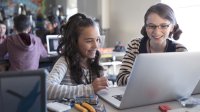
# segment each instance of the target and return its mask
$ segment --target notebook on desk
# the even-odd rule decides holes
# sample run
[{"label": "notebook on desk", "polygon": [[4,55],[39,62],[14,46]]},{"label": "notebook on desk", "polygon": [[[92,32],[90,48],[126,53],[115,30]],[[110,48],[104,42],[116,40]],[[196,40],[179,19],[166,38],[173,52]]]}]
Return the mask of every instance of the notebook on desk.
[{"label": "notebook on desk", "polygon": [[[107,93],[98,93],[99,97],[103,99],[118,109],[122,109],[146,105],[163,102],[175,100],[182,97],[187,97],[191,95],[195,87],[200,79],[200,64],[199,62],[200,52],[177,52],[173,53],[159,53],[143,54],[139,54],[136,59],[128,82],[126,87],[117,87],[108,89]],[[123,98],[119,97],[122,95]],[[121,102],[119,99],[121,98]]]},{"label": "notebook on desk", "polygon": [[48,72],[45,70],[41,69],[41,70],[28,71],[10,72],[1,72],[0,75],[0,112],[46,112],[46,82],[45,78]]},{"label": "notebook on desk", "polygon": [[49,55],[57,55],[57,48],[59,44],[59,40],[61,37],[61,35],[48,35],[46,36],[47,46],[47,51]]}]

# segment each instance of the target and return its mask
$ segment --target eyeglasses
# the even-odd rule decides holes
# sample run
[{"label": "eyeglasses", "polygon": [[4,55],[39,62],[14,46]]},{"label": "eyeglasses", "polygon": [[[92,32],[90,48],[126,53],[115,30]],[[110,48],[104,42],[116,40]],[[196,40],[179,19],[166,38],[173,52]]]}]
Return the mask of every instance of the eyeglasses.
[{"label": "eyeglasses", "polygon": [[166,30],[170,25],[171,24],[166,24],[156,25],[152,24],[148,24],[146,25],[145,25],[147,29],[156,30],[154,29],[158,28],[162,30]]}]

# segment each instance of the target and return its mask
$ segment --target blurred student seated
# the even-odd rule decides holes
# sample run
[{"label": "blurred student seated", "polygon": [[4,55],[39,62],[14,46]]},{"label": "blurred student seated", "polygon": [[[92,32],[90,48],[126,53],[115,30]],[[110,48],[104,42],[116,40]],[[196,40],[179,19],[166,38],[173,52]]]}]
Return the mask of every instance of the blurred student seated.
[{"label": "blurred student seated", "polygon": [[[2,44],[5,40],[7,36],[6,35],[6,29],[7,27],[5,22],[0,20],[0,44]],[[3,71],[5,71],[9,64],[7,63],[1,63],[0,66],[0,72]]]},{"label": "blurred student seated", "polygon": [[3,42],[6,38],[6,23],[4,21],[0,21],[0,44],[3,43]]},{"label": "blurred student seated", "polygon": [[[45,48],[47,44],[46,40],[46,36],[49,35],[56,35],[60,34],[60,27],[59,29],[60,25],[57,18],[55,16],[51,15],[52,16],[48,16],[46,22],[45,20],[44,26],[45,30],[38,31],[40,30],[36,31],[36,33],[39,37],[40,36],[41,39],[43,44],[44,44]],[[38,33],[40,33],[43,32],[43,34],[42,35]]]},{"label": "blurred student seated", "polygon": [[122,45],[120,41],[116,42],[116,44],[113,50],[113,51],[118,52],[125,52],[125,46]]},{"label": "blurred student seated", "polygon": [[[23,15],[19,15],[14,17],[14,29],[16,32],[17,33],[10,36],[9,35],[6,39],[0,46],[0,58],[8,58],[10,65],[9,70],[13,71],[24,70],[33,70],[38,69],[39,65],[39,61],[41,57],[48,57],[47,52],[42,43],[40,38],[32,34],[29,34],[29,33],[31,29],[31,24],[30,20],[27,16]],[[7,55],[8,55],[8,57],[4,57]]]}]

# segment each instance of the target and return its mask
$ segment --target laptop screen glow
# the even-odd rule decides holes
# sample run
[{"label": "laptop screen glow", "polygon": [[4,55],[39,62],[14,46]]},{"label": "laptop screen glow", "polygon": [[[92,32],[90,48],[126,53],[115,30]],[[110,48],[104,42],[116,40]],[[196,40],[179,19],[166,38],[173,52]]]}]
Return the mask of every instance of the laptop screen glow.
[{"label": "laptop screen glow", "polygon": [[59,40],[61,37],[61,35],[48,35],[46,36],[47,44],[47,50],[48,54],[57,54],[57,48],[59,44]]}]

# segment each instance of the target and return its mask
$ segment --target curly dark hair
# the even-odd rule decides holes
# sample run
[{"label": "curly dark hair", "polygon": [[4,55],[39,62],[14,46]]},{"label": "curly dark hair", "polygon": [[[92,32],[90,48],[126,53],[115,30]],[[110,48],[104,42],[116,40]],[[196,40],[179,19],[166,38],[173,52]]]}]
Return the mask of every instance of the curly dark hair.
[{"label": "curly dark hair", "polygon": [[[65,59],[69,66],[71,79],[72,79],[78,84],[83,84],[82,78],[83,72],[83,70],[80,64],[81,55],[77,43],[78,45],[78,39],[80,35],[83,28],[86,28],[91,26],[95,26],[96,24],[93,19],[90,18],[83,14],[79,13],[76,14],[70,17],[66,24],[62,25],[60,30],[62,37],[59,42],[59,47],[58,45],[57,51],[60,55],[65,57]],[[90,77],[93,77],[90,79],[93,79],[95,77],[100,77],[100,74],[103,69],[103,68],[99,63],[100,57],[100,53],[98,50],[94,59],[89,59],[88,61],[89,65]]]},{"label": "curly dark hair", "polygon": [[169,38],[173,37],[174,40],[178,40],[182,32],[182,30],[180,29],[178,24],[177,23],[173,9],[167,5],[162,3],[158,3],[158,4],[151,6],[147,11],[144,17],[144,25],[141,30],[141,34],[146,38],[149,36],[147,36],[146,27],[146,22],[148,17],[151,13],[155,13],[157,14],[164,19],[166,19],[170,21],[174,26],[174,27],[173,31],[169,34]]}]

